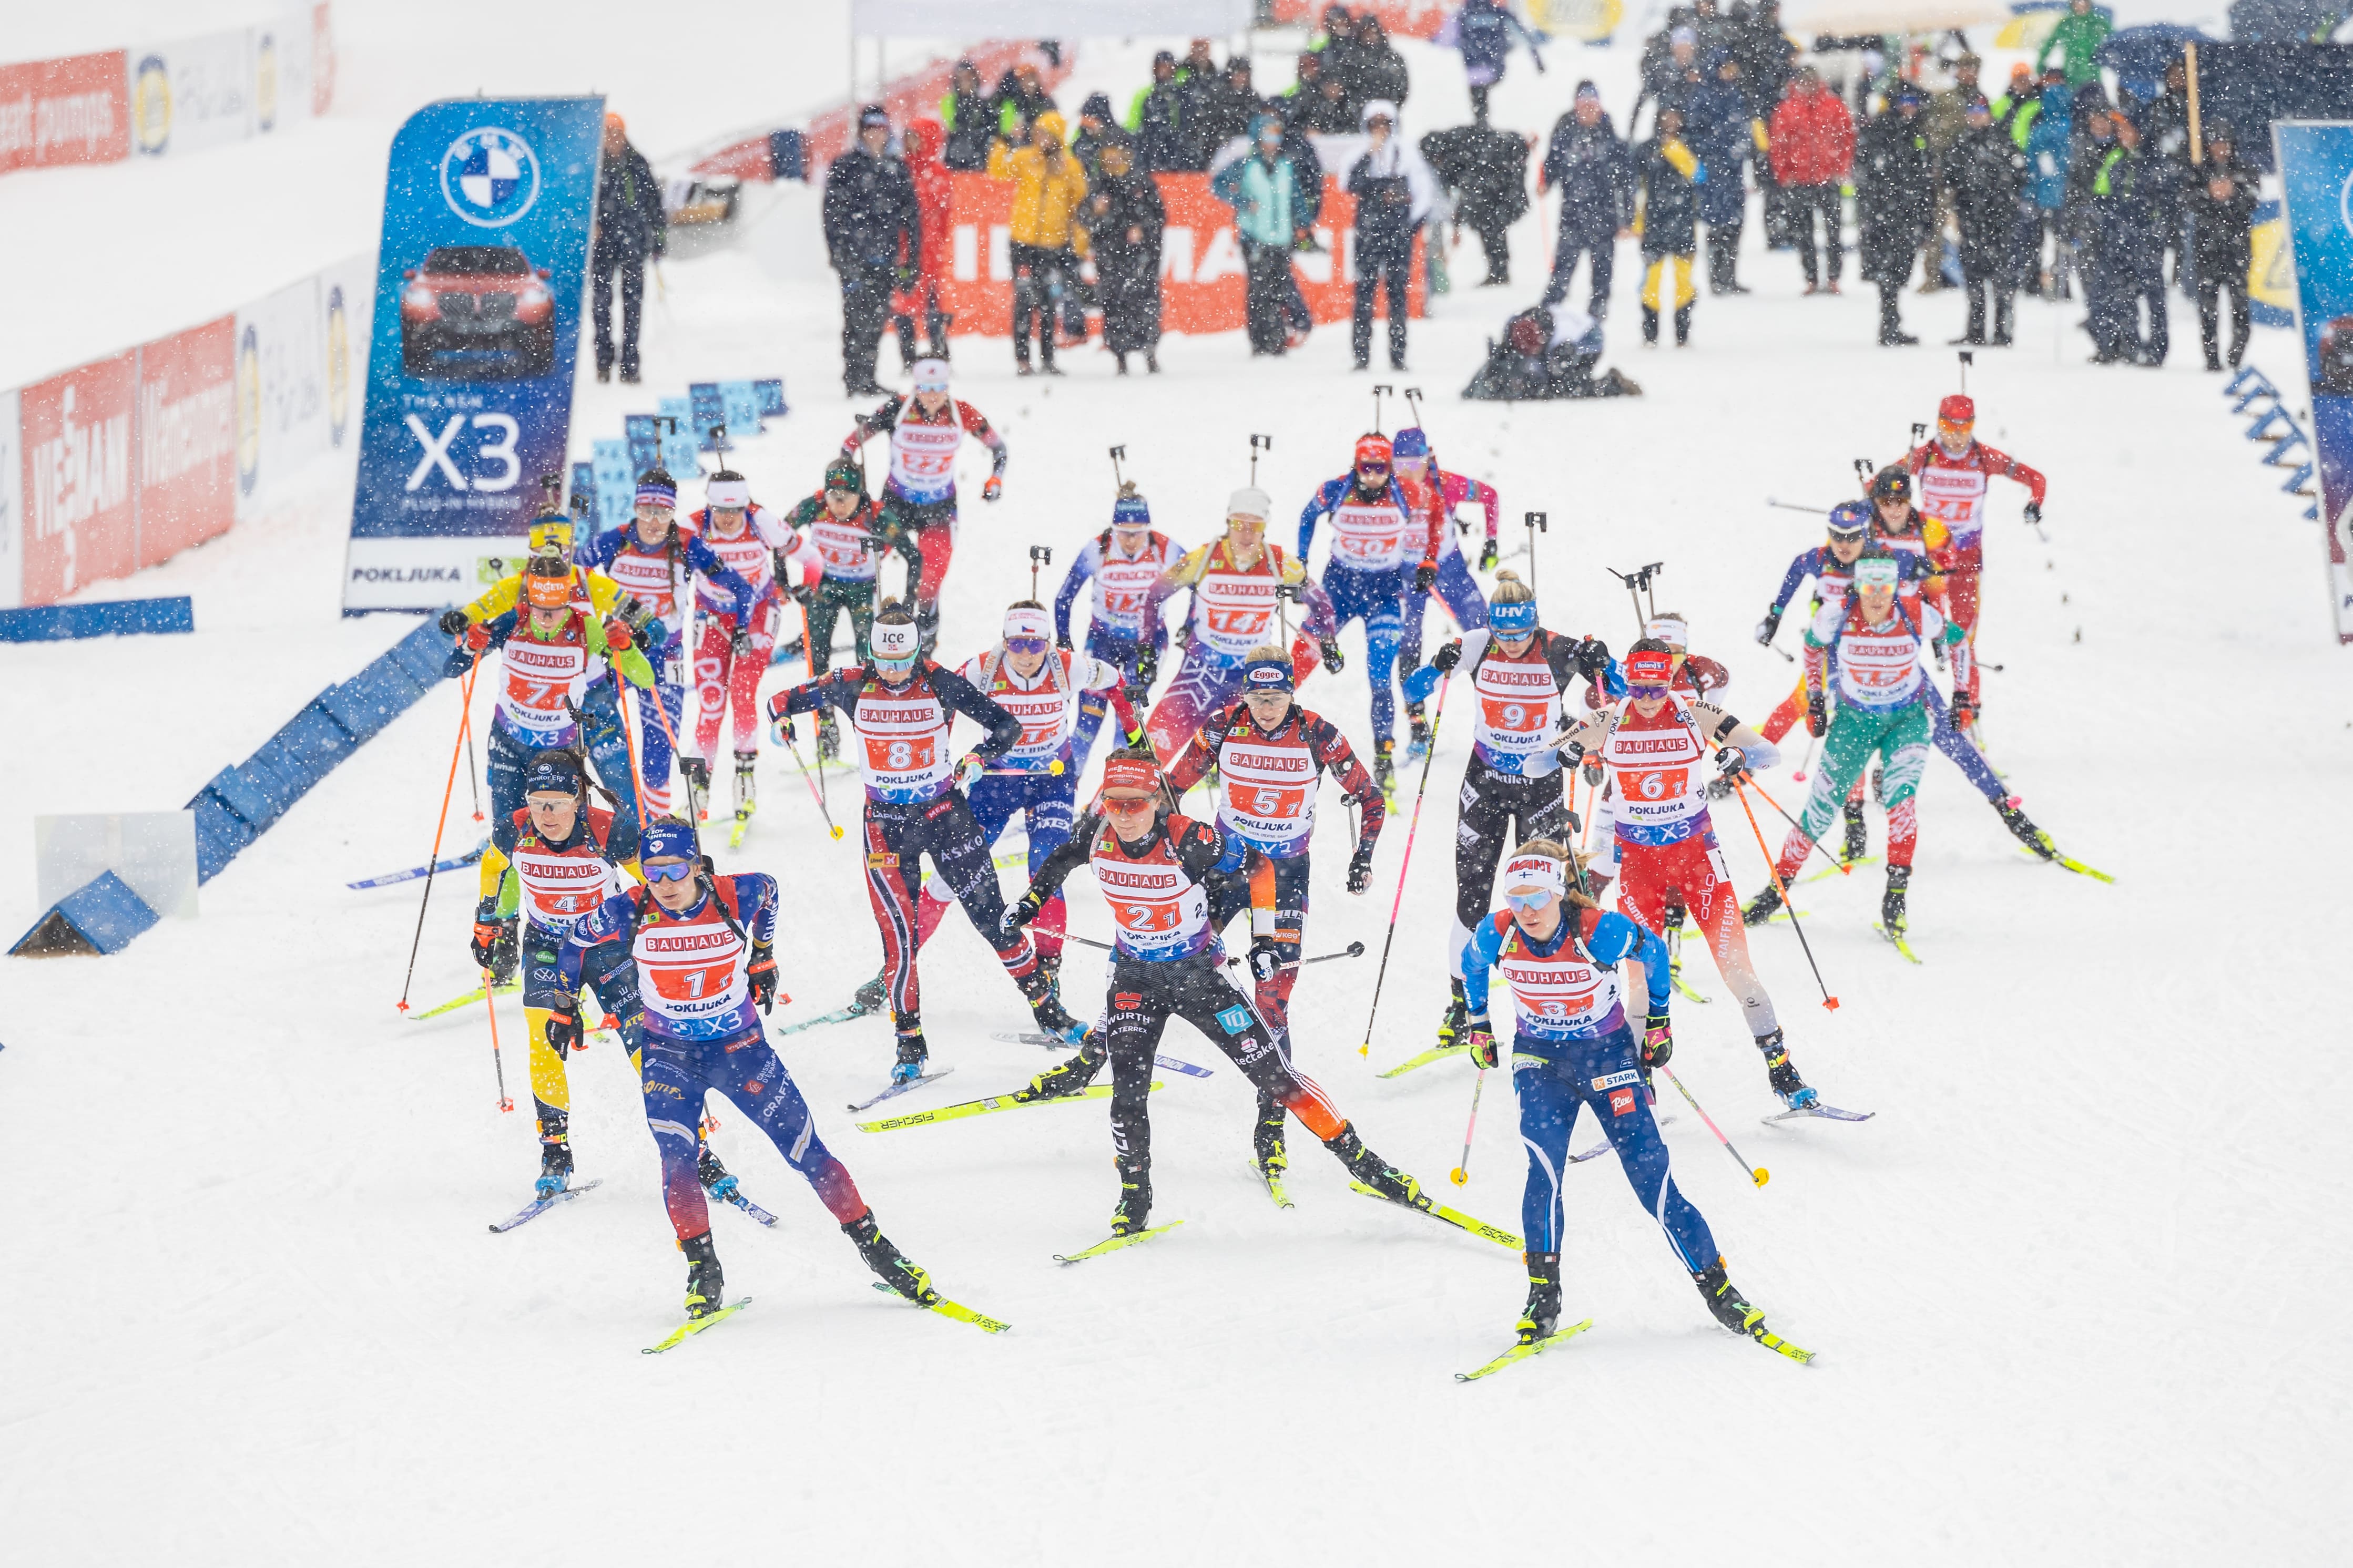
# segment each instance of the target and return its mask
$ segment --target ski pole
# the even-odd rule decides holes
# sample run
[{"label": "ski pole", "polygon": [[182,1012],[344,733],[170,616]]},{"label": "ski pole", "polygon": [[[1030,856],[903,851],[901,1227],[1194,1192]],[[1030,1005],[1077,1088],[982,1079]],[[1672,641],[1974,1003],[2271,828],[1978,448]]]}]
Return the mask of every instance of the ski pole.
[{"label": "ski pole", "polygon": [[1805,783],[1807,779],[1807,769],[1810,767],[1815,752],[1819,742],[1819,737],[1812,736],[1810,731],[1808,749],[1804,760],[1799,768],[1793,773],[1795,782]]},{"label": "ski pole", "polygon": [[1457,1186],[1466,1185],[1469,1178],[1468,1166],[1478,1112],[1487,1069],[1482,1068],[1475,1076],[1473,1100],[1466,1131],[1464,1149],[1461,1163],[1450,1173],[1450,1180]]},{"label": "ski pole", "polygon": [[830,838],[839,840],[844,837],[844,830],[830,818],[829,810],[816,779],[811,777],[808,768],[797,751],[797,743],[787,730],[785,733],[786,742],[804,780],[819,805],[821,816],[826,822]]},{"label": "ski pole", "polygon": [[1772,884],[1780,895],[1818,984],[1822,991],[1825,1009],[1835,1010],[1840,1005],[1838,999],[1828,992],[1808,942],[1804,937],[1799,915],[1778,872],[1776,858],[1766,846],[1746,796],[1746,787],[1741,787],[1740,794],[1745,814],[1751,823],[1753,832],[1766,858]]},{"label": "ski pole", "polygon": [[1430,748],[1425,753],[1423,773],[1417,793],[1401,863],[1392,912],[1385,940],[1364,1039],[1360,1046],[1360,1058],[1369,1058],[1369,1044],[1402,902],[1402,896],[1436,749],[1436,739],[1451,682],[1451,670],[1441,680],[1439,699],[1432,713]]},{"label": "ski pole", "polygon": [[513,1111],[513,1105],[504,1088],[502,1060],[495,1008],[493,972],[486,967],[482,972],[484,1000],[489,1016],[495,1071],[499,1092],[498,1109],[503,1113]]},{"label": "ski pole", "polygon": [[1741,1166],[1756,1186],[1762,1187],[1769,1179],[1769,1171],[1760,1166],[1752,1166],[1737,1151],[1700,1105],[1691,1092],[1664,1063],[1655,1065],[1654,1070],[1666,1075],[1726,1151]]},{"label": "ski pole", "polygon": [[470,730],[470,699],[469,698],[462,721],[467,757],[467,766],[473,803],[472,820],[478,824],[484,821],[480,787],[480,770],[476,761],[474,745]]},{"label": "ski pole", "polygon": [[[634,788],[633,795],[641,845],[646,826],[646,784],[644,773],[639,763],[633,727],[630,721],[627,694],[628,682],[616,674],[617,706],[628,758]],[[659,694],[656,690],[652,697],[659,705]]]},{"label": "ski pole", "polygon": [[[826,823],[830,839],[839,841],[844,837],[843,829],[831,819],[823,786],[823,756],[819,756],[817,773],[814,778],[798,753],[797,743],[786,728],[786,744],[805,782],[809,787],[819,806],[821,817]],[[818,678],[814,669],[814,634],[806,602],[802,605],[804,619],[804,651],[813,679]],[[813,721],[813,726],[821,721],[824,711],[821,708]]]},{"label": "ski pole", "polygon": [[1757,787],[1759,795],[1767,799],[1768,805],[1805,838],[1810,850],[1820,851],[1842,875],[1852,875],[1852,864],[1835,857],[1812,836],[1804,829],[1801,823],[1784,809],[1751,777],[1749,782]]},{"label": "ski pole", "polygon": [[461,700],[465,707],[459,741],[454,743],[451,762],[427,871],[416,931],[412,940],[412,951],[396,1010],[406,1014],[408,1010],[408,993],[413,981],[414,968],[420,944],[422,928],[438,865],[449,801],[454,789],[454,779],[464,738],[470,728],[470,700],[478,666],[469,668],[461,684]]}]

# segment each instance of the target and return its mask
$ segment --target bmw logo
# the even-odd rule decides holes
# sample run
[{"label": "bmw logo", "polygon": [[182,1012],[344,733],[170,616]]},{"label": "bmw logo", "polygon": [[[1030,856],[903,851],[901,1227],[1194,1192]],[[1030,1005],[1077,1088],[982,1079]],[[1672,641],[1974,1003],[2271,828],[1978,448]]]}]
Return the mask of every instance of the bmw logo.
[{"label": "bmw logo", "polygon": [[441,161],[441,190],[450,209],[468,224],[487,228],[501,228],[522,218],[534,205],[541,184],[539,162],[530,145],[512,131],[492,125],[470,130],[453,142]]}]

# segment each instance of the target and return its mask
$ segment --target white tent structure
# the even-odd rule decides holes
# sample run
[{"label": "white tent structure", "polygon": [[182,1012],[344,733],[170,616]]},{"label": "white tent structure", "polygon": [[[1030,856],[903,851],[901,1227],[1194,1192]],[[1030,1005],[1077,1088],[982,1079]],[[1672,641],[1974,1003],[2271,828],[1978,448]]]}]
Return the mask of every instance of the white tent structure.
[{"label": "white tent structure", "polygon": [[980,31],[996,37],[1082,38],[1168,35],[1215,37],[1244,33],[1250,28],[1254,9],[1251,0],[988,0],[977,5],[971,0],[851,0],[851,32],[858,37],[970,37]]},{"label": "white tent structure", "polygon": [[1804,41],[1820,35],[1852,35],[1869,33],[1926,33],[2006,23],[2012,16],[2010,6],[2000,0],[1785,0],[1780,16],[1784,31]]}]

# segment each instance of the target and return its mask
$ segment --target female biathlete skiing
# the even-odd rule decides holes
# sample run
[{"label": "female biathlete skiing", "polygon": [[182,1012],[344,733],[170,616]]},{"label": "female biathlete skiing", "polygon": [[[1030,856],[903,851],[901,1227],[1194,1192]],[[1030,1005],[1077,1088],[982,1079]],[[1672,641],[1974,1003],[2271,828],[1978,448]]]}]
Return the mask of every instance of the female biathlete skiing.
[{"label": "female biathlete skiing", "polygon": [[[1154,583],[1169,568],[1178,554],[1171,539],[1150,527],[1150,510],[1131,481],[1124,484],[1114,503],[1111,526],[1082,547],[1057,592],[1053,610],[1058,647],[1072,650],[1071,613],[1082,584],[1092,584],[1085,653],[1121,668],[1129,705],[1140,709],[1146,704],[1146,682],[1139,669],[1147,645],[1155,659],[1166,647],[1166,632],[1156,614],[1147,622],[1144,612]],[[1105,697],[1091,692],[1082,697],[1073,742],[1072,772],[1083,775],[1109,702]]]},{"label": "female biathlete skiing", "polygon": [[967,434],[992,449],[992,470],[981,491],[984,501],[993,503],[1001,497],[1008,450],[979,410],[950,395],[947,362],[924,358],[913,365],[912,398],[892,395],[872,414],[860,417],[839,449],[843,458],[855,458],[865,442],[878,433],[888,432],[890,458],[880,532],[903,555],[910,570],[909,589],[925,656],[936,647],[939,632],[939,599],[953,553],[959,521],[954,462]]},{"label": "female biathlete skiing", "polygon": [[[723,717],[733,710],[733,815],[741,821],[755,807],[755,770],[759,735],[758,691],[778,637],[783,599],[787,593],[804,605],[824,569],[818,551],[754,501],[743,475],[723,468],[707,484],[707,508],[693,514],[690,523],[704,546],[749,587],[748,596],[729,592],[713,575],[697,573],[697,600],[703,625],[692,652],[699,695],[695,746],[707,777]],[[706,799],[698,803],[700,816],[708,816],[706,784]]]},{"label": "female biathlete skiing", "polygon": [[[839,616],[846,612],[850,618],[856,659],[862,665],[871,658],[870,637],[878,590],[880,507],[864,493],[862,469],[846,458],[828,463],[818,492],[797,502],[787,523],[813,546],[821,562],[822,574],[811,594],[803,599],[805,649],[810,677],[822,677],[830,667],[833,637]],[[818,717],[818,752],[821,763],[839,756],[839,732],[834,714],[828,709]]]},{"label": "female biathlete skiing", "polygon": [[[1465,558],[1457,529],[1447,526],[1455,507],[1475,501],[1482,508],[1484,523],[1479,568],[1491,570],[1497,562],[1500,497],[1493,488],[1463,475],[1440,468],[1424,433],[1418,426],[1401,429],[1391,443],[1396,479],[1413,516],[1435,514],[1440,547],[1434,589],[1409,595],[1405,604],[1400,652],[1400,666],[1409,672],[1420,667],[1423,646],[1423,624],[1432,593],[1442,599],[1459,628],[1466,633],[1487,626],[1486,604]],[[1408,695],[1407,710],[1409,724],[1409,758],[1418,758],[1429,749],[1430,731],[1422,702]]]}]

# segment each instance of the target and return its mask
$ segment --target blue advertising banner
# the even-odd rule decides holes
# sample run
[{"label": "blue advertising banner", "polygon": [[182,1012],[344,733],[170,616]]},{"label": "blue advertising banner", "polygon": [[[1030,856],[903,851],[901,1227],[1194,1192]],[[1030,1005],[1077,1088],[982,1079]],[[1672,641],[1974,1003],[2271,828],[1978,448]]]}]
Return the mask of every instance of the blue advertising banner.
[{"label": "blue advertising banner", "polygon": [[2353,122],[2274,121],[2273,132],[2295,276],[2296,326],[2306,352],[2328,555],[2330,588],[2340,644],[2353,641]]},{"label": "blue advertising banner", "polygon": [[446,100],[418,110],[396,134],[389,158],[344,610],[434,609],[472,597],[493,572],[489,558],[515,559],[541,494],[540,477],[565,471],[570,410],[603,118],[602,98]]},{"label": "blue advertising banner", "polygon": [[689,398],[659,398],[657,420],[660,434],[661,464],[681,485],[702,477],[704,472],[698,453],[707,447],[698,437],[692,405]]}]

